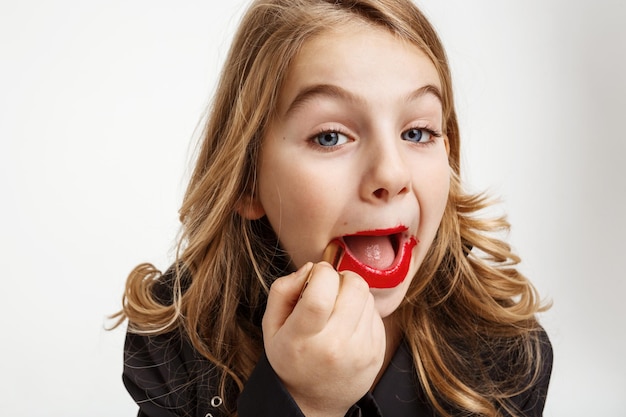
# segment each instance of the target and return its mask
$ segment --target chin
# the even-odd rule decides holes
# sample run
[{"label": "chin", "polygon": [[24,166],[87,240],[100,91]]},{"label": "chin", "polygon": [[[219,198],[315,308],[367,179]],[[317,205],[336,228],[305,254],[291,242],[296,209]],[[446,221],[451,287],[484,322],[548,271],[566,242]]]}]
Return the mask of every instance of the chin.
[{"label": "chin", "polygon": [[370,288],[370,291],[374,298],[376,307],[382,318],[386,318],[395,312],[404,300],[407,292],[412,281],[417,273],[419,263],[415,263],[415,255],[407,275],[403,281],[395,287],[389,288]]},{"label": "chin", "polygon": [[396,311],[404,299],[408,286],[408,282],[404,282],[395,288],[383,289],[370,288],[370,291],[373,295],[376,308],[382,318],[386,318]]}]

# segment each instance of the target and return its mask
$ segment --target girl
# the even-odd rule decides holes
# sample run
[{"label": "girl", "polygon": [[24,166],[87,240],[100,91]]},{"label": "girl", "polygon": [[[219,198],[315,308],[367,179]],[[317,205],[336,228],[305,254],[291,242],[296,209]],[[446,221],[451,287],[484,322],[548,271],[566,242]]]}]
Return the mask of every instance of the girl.
[{"label": "girl", "polygon": [[551,346],[535,315],[544,310],[532,285],[514,268],[519,259],[506,244],[488,233],[508,228],[505,219],[480,220],[474,215],[489,205],[484,196],[464,194],[460,181],[460,144],[449,69],[443,49],[433,28],[409,0],[256,0],[243,18],[224,68],[180,214],[183,227],[176,262],[163,276],[151,265],[141,264],[130,274],[118,323],[128,318],[123,380],[139,407],[139,416],[430,416],[434,415],[541,416],[552,364]]}]

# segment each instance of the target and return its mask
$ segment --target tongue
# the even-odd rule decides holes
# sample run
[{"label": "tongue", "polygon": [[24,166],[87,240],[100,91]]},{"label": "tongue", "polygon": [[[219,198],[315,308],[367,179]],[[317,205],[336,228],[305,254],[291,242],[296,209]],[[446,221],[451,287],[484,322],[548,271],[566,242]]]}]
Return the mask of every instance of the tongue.
[{"label": "tongue", "polygon": [[396,255],[390,240],[389,236],[346,236],[344,241],[352,254],[357,260],[366,265],[376,269],[388,269],[392,264]]}]

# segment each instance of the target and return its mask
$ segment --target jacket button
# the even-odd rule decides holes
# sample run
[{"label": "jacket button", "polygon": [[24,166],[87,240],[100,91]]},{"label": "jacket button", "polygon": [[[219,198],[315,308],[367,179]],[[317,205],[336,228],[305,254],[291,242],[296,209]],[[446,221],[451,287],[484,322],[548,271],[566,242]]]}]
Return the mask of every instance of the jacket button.
[{"label": "jacket button", "polygon": [[[218,396],[216,396],[212,398],[210,403],[212,407],[216,408],[221,406],[223,402],[223,400]],[[207,417],[209,416],[204,416]]]}]

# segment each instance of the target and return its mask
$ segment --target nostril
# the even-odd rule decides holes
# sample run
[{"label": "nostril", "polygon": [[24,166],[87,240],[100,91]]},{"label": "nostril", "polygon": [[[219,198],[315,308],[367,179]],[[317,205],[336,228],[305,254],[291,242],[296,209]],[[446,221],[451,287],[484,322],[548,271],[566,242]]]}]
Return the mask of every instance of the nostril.
[{"label": "nostril", "polygon": [[387,192],[388,191],[383,188],[380,188],[376,190],[373,193],[376,198],[381,199],[386,197]]},{"label": "nostril", "polygon": [[391,196],[404,194],[408,192],[408,187],[403,187],[395,194],[391,192],[386,188],[382,187],[377,189],[373,192],[374,197],[377,199],[386,199],[390,197]]}]

